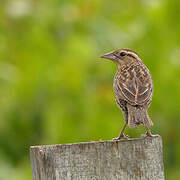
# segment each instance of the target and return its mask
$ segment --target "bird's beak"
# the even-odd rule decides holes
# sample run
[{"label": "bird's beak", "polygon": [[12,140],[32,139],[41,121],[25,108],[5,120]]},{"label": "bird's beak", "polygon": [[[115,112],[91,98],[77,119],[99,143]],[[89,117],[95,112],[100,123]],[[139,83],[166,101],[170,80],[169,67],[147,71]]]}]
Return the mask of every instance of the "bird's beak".
[{"label": "bird's beak", "polygon": [[110,52],[110,53],[105,54],[102,56],[99,57],[101,58],[113,60],[116,60],[116,56],[112,53],[114,52]]}]

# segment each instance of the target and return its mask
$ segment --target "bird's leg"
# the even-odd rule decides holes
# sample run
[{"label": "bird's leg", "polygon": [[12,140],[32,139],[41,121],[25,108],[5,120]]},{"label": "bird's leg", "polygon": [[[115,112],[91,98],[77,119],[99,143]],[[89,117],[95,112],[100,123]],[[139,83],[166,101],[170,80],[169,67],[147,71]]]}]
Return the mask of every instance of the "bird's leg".
[{"label": "bird's leg", "polygon": [[149,127],[146,127],[146,134],[142,136],[143,138],[150,137],[157,137],[159,135],[155,135],[151,134]]},{"label": "bird's leg", "polygon": [[123,127],[119,136],[119,138],[123,138],[127,139],[128,137],[129,136],[125,136],[124,133],[125,128],[126,128],[127,123],[126,121]]},{"label": "bird's leg", "polygon": [[126,121],[123,127],[119,136],[120,137],[114,138],[112,139],[114,140],[118,140],[123,138],[124,139],[129,139],[127,138],[129,137],[124,135],[124,131],[126,127],[127,123],[127,121]]}]

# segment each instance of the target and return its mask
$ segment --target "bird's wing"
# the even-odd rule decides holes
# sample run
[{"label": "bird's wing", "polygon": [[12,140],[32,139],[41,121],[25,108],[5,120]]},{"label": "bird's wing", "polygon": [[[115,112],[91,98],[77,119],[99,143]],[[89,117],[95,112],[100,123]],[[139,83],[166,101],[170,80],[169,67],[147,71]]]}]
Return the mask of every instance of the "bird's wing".
[{"label": "bird's wing", "polygon": [[117,81],[118,88],[121,92],[121,93],[127,101],[128,102],[134,105],[140,105],[145,103],[143,102],[147,102],[152,96],[153,87],[152,82],[151,76],[147,68],[143,66],[138,65],[138,66],[131,67],[125,70],[120,73],[119,80],[120,81]]}]

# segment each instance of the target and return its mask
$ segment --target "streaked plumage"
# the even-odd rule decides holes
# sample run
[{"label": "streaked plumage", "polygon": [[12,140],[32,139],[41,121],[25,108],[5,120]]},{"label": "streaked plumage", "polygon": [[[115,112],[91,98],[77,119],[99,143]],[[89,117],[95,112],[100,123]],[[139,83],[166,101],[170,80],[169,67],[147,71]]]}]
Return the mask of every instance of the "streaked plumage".
[{"label": "streaked plumage", "polygon": [[122,130],[120,136],[116,139],[126,138],[123,132],[127,124],[132,128],[141,124],[143,124],[147,129],[146,136],[152,136],[150,132],[149,127],[153,125],[153,124],[148,115],[147,110],[152,100],[153,86],[151,75],[148,69],[144,64],[136,52],[128,49],[120,49],[107,54],[100,57],[104,58],[109,59],[115,62],[118,66],[118,70],[115,75],[114,80],[113,86],[117,103],[123,112],[125,119],[125,124]]}]

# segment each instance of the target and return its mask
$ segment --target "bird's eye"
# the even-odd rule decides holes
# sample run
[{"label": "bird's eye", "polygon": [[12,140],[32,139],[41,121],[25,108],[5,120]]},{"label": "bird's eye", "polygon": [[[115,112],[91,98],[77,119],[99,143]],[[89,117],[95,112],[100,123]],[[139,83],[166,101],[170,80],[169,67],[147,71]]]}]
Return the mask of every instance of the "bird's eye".
[{"label": "bird's eye", "polygon": [[121,56],[125,56],[127,54],[125,52],[121,52],[120,55]]}]

